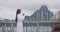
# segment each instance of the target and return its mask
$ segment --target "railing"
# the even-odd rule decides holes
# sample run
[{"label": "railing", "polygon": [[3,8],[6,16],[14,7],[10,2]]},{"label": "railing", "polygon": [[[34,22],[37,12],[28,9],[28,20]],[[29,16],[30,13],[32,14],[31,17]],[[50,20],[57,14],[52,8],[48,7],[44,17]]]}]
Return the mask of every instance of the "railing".
[{"label": "railing", "polygon": [[14,21],[10,21],[0,20],[0,23],[17,23]]},{"label": "railing", "polygon": [[23,23],[60,23],[60,21],[23,21]]},{"label": "railing", "polygon": [[[1,28],[2,26],[2,32],[12,32],[14,31],[14,26],[15,28],[14,23],[16,24],[16,22],[14,21],[12,21],[0,20],[0,24],[1,22],[2,24]],[[7,23],[10,23],[10,27],[9,25],[10,28],[8,28]],[[8,30],[9,30],[10,31],[8,31]]]}]

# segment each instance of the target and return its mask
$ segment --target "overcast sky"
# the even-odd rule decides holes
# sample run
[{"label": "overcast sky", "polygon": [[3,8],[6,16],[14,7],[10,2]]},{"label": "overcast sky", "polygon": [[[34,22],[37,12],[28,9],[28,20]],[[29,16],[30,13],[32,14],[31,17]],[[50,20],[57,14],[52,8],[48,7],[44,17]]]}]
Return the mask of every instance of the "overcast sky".
[{"label": "overcast sky", "polygon": [[[33,13],[41,7],[41,5],[47,5],[50,11],[55,12],[60,10],[60,0],[0,0],[0,18],[9,19],[14,19],[15,17],[16,11],[18,8],[22,10],[25,14],[26,15],[31,15]],[[31,14],[30,13],[31,11]]]}]

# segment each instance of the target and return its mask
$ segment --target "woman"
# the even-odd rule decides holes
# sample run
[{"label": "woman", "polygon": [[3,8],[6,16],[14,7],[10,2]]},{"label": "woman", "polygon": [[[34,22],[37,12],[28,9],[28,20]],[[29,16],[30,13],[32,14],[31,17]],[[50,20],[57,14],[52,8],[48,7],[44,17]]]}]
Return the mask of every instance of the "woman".
[{"label": "woman", "polygon": [[25,16],[24,17],[24,13],[21,13],[23,12],[19,9],[17,9],[16,15],[16,19],[15,20],[17,23],[17,32],[23,32],[23,23],[22,23]]}]

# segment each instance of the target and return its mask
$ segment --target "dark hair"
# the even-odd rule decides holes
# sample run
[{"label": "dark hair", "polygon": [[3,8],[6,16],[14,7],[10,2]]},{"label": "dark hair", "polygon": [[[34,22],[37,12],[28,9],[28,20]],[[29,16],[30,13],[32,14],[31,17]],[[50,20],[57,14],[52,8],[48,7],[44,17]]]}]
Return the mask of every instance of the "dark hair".
[{"label": "dark hair", "polygon": [[16,14],[20,14],[21,12],[20,8],[19,10],[18,8]]},{"label": "dark hair", "polygon": [[17,22],[18,20],[17,15],[21,13],[21,10],[19,9],[17,9],[15,21]]}]

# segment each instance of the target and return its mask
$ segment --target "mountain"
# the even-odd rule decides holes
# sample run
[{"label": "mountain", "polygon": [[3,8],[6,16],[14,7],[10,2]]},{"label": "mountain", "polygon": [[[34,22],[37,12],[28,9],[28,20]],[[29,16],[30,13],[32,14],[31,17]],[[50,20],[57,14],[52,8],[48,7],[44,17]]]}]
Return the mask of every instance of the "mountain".
[{"label": "mountain", "polygon": [[48,21],[53,15],[53,13],[49,11],[47,6],[46,5],[42,5],[40,9],[39,10],[35,10],[37,11],[32,15],[30,16],[26,16],[24,20],[25,21]]}]

